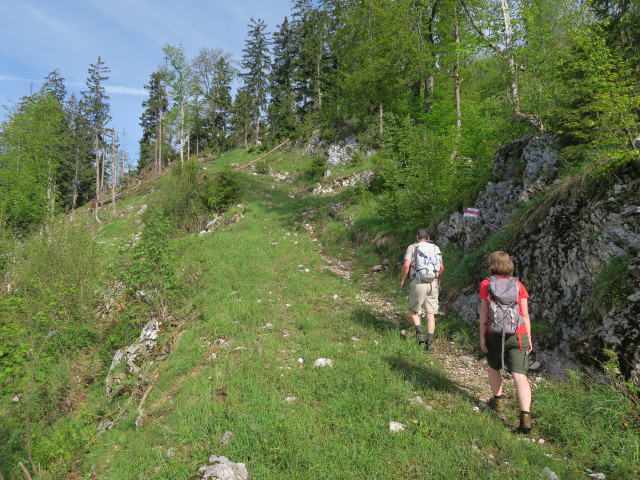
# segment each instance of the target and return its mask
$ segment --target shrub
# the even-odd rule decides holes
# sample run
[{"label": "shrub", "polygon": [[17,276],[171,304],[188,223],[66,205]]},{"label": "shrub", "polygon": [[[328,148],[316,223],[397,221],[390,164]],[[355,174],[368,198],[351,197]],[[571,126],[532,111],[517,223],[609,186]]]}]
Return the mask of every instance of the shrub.
[{"label": "shrub", "polygon": [[323,176],[326,170],[326,160],[321,157],[314,157],[311,162],[302,173],[302,178],[308,180],[313,181],[317,180]]},{"label": "shrub", "polygon": [[240,180],[240,174],[229,169],[219,173],[209,182],[204,185],[203,192],[201,197],[206,206],[207,210],[222,213],[229,207],[239,202],[242,194],[242,186]]}]

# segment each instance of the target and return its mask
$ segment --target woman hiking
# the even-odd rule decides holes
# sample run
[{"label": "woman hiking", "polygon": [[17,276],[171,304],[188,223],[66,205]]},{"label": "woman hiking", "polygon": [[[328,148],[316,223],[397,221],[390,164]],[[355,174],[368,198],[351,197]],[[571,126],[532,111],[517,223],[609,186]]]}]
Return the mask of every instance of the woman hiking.
[{"label": "woman hiking", "polygon": [[529,355],[532,350],[530,321],[528,309],[528,293],[523,284],[513,276],[514,265],[509,255],[501,250],[489,254],[488,265],[491,276],[481,282],[479,292],[481,302],[480,315],[480,349],[487,354],[489,383],[494,394],[490,403],[495,412],[503,412],[505,408],[505,401],[501,371],[503,368],[510,372],[514,381],[520,409],[520,423],[517,431],[528,433],[532,428],[530,412],[531,400],[531,388],[526,374],[529,366]]}]

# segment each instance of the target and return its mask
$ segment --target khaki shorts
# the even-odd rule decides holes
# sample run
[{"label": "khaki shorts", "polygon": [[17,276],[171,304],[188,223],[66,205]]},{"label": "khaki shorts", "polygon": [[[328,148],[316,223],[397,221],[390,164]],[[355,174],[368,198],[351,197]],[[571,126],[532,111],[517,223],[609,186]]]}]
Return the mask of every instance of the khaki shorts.
[{"label": "khaki shorts", "polygon": [[[518,341],[518,335],[505,335],[504,369],[510,372],[526,374],[529,366],[529,357],[528,353],[530,342],[527,334],[521,334],[522,351]],[[485,333],[486,343],[488,349],[487,356],[488,365],[495,370],[502,370],[502,335],[489,333]]]},{"label": "khaki shorts", "polygon": [[413,313],[437,314],[439,309],[438,296],[439,292],[437,279],[429,283],[424,283],[413,280],[411,281],[409,295],[409,308]]}]

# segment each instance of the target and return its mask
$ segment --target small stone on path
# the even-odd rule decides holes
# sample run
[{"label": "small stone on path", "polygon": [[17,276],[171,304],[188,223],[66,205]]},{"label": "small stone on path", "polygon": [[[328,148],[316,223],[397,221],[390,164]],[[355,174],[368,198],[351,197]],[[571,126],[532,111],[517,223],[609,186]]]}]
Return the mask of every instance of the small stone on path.
[{"label": "small stone on path", "polygon": [[390,421],[389,424],[389,430],[392,432],[398,432],[402,431],[406,429],[406,426],[403,424],[398,422]]}]

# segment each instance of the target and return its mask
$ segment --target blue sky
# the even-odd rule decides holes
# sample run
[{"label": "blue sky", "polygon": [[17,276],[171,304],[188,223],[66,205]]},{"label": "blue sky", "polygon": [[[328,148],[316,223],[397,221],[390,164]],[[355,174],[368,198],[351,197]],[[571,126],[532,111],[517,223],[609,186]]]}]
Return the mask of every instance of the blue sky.
[{"label": "blue sky", "polygon": [[[233,54],[234,60],[240,60],[251,17],[264,19],[268,32],[273,32],[291,10],[292,0],[185,0],[181,2],[165,0],[0,0],[0,105],[11,105],[30,92],[39,90],[45,77],[58,68],[70,93],[84,91],[89,65],[95,64],[99,55],[111,70],[110,77],[105,83],[110,100],[112,121],[111,125],[119,132],[126,131],[125,149],[130,153],[132,162],[137,163],[138,142],[142,132],[138,124],[146,92],[143,87],[163,60],[162,49],[164,44],[183,45],[189,58],[195,57],[201,48],[219,48]],[[5,118],[4,108],[0,115]]]}]

